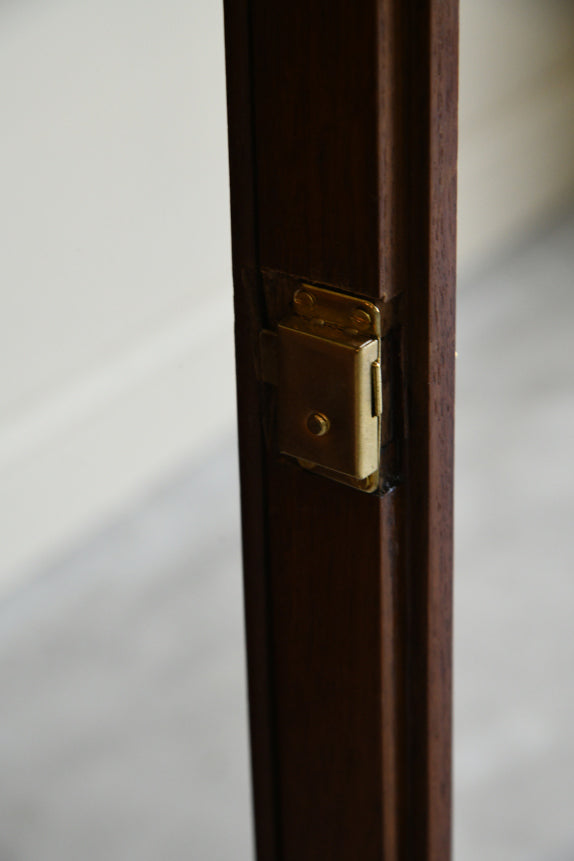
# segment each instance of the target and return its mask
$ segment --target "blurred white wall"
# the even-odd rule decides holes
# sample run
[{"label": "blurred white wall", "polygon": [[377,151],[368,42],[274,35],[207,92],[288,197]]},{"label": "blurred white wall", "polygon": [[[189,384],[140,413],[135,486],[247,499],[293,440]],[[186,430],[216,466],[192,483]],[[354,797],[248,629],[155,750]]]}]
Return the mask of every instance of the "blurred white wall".
[{"label": "blurred white wall", "polygon": [[563,0],[461,0],[459,184],[459,263],[463,274],[531,232],[568,203],[574,194],[574,2]]},{"label": "blurred white wall", "polygon": [[[233,426],[234,402],[222,8],[217,0],[16,0],[0,7],[0,110],[4,126],[0,144],[1,295],[0,470],[0,586],[100,525],[190,459],[202,457],[214,439]],[[461,79],[460,255],[462,269],[475,265],[561,205],[574,189],[574,98],[573,5],[559,0],[462,0]]]},{"label": "blurred white wall", "polygon": [[0,287],[1,291],[0,434],[0,584],[90,531],[187,460],[202,453],[234,420],[234,398],[222,4],[206,0],[20,0],[0,7],[0,105],[3,132],[0,141]]}]

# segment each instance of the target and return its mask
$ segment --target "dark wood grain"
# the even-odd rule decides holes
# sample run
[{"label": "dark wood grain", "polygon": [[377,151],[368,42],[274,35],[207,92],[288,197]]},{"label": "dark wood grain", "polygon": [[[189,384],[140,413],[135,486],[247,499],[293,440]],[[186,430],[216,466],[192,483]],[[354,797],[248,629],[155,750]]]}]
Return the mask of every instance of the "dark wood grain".
[{"label": "dark wood grain", "polygon": [[[448,861],[450,849],[452,454],[456,145],[457,5],[455,0],[329,0],[225,0],[226,37],[245,590],[254,797],[258,861],[399,861]],[[300,277],[368,296],[393,309],[393,327],[385,347],[385,360],[403,375],[391,385],[392,438],[387,441],[393,467],[382,495],[367,495],[308,472],[278,454],[274,436],[274,388],[260,381],[258,334],[280,315],[290,288]]]},{"label": "dark wood grain", "polygon": [[408,503],[404,537],[406,554],[405,581],[406,619],[405,664],[407,740],[405,769],[408,775],[405,839],[407,857],[441,861],[450,857],[451,780],[453,475],[456,225],[458,3],[432,1],[403,7],[404,78],[410,97],[403,118],[403,147],[409,166],[404,192],[408,252],[405,259],[406,301],[405,326],[408,439],[405,448],[405,474]]},{"label": "dark wood grain", "polygon": [[267,477],[265,471],[265,449],[262,424],[263,394],[256,375],[258,334],[263,322],[263,304],[260,292],[255,181],[250,21],[247,3],[228,2],[225,9],[225,32],[229,157],[231,185],[231,209],[237,377],[238,427],[240,458],[245,624],[248,659],[248,683],[250,726],[250,742],[257,859],[280,859],[281,853],[278,808],[278,779],[271,628],[271,598],[268,587],[269,553],[267,510]]},{"label": "dark wood grain", "polygon": [[[258,175],[257,194],[261,264],[266,267],[374,297],[393,291],[388,264],[389,236],[392,222],[391,199],[381,209],[378,191],[389,192],[384,182],[379,184],[379,174],[388,163],[387,151],[393,146],[391,96],[379,87],[379,47],[377,39],[379,17],[385,17],[388,4],[322,1],[300,2],[252,0],[255,125]],[[277,217],[281,219],[284,228],[276,230]],[[382,161],[379,148],[386,150]],[[377,134],[382,123],[384,135]]]},{"label": "dark wood grain", "polygon": [[392,493],[380,500],[341,486],[332,487],[322,479],[280,463],[272,467],[271,478],[281,493],[273,494],[270,507],[273,611],[284,858],[377,859],[396,856],[396,745],[394,718],[396,707],[393,679],[383,677],[387,668],[395,666],[394,645],[395,599],[392,573],[395,569],[393,540],[397,501]]}]

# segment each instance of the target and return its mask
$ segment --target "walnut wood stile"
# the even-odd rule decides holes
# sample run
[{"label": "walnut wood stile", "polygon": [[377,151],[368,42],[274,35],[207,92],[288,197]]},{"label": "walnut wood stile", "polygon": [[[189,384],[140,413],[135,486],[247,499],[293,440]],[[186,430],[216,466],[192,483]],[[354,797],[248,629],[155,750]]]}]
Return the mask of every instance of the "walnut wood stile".
[{"label": "walnut wood stile", "polygon": [[[225,0],[230,164],[247,647],[256,841],[259,861],[399,861],[447,861],[450,851],[450,725],[452,490],[452,441],[456,146],[457,0]],[[269,423],[269,388],[259,381],[258,331],[268,324],[276,283],[300,277],[383,301],[402,295],[401,356],[405,418],[402,479],[384,495],[367,495],[312,474],[277,456]]]},{"label": "walnut wood stile", "polygon": [[405,283],[406,304],[405,329],[408,429],[405,463],[405,481],[408,503],[404,526],[406,607],[404,638],[406,701],[405,761],[408,777],[406,796],[411,819],[418,827],[405,830],[405,857],[438,861],[451,857],[452,600],[454,397],[456,238],[458,55],[458,0],[427,0],[425,4],[410,3],[404,10],[407,102],[402,124],[409,178],[405,185],[407,220]]}]

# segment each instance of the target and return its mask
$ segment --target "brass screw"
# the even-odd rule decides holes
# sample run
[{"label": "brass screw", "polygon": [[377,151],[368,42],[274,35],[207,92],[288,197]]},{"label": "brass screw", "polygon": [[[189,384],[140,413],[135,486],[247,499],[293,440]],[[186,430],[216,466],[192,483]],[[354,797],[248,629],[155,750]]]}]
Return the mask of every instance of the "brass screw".
[{"label": "brass screw", "polygon": [[351,320],[356,327],[360,330],[364,330],[368,328],[371,324],[371,317],[368,312],[361,308],[356,308],[353,312],[351,316]]},{"label": "brass screw", "polygon": [[316,302],[315,297],[310,293],[302,289],[298,289],[294,296],[294,305],[301,311],[311,312],[315,306]]},{"label": "brass screw", "polygon": [[320,413],[312,413],[307,420],[307,428],[314,436],[323,436],[329,431],[330,425],[329,419],[324,415]]}]

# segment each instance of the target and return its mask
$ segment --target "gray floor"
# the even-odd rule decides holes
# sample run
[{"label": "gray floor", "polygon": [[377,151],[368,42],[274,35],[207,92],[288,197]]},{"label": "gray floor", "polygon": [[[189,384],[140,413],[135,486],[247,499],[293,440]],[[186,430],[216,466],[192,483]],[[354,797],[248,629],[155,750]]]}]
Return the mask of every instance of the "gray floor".
[{"label": "gray floor", "polygon": [[[235,451],[231,436],[200,468],[180,476],[64,560],[54,564],[0,604],[0,775],[0,861],[196,861],[247,861],[252,855],[250,824]],[[574,389],[572,333],[574,317],[574,220],[573,216],[460,289],[458,338],[456,624],[456,861],[563,861],[574,858],[574,564],[572,447],[574,442]]]},{"label": "gray floor", "polygon": [[574,859],[574,378],[574,220],[572,216],[460,291],[458,330],[455,661],[456,671],[456,857],[462,860]]},{"label": "gray floor", "polygon": [[199,470],[182,476],[65,561],[38,575],[34,582],[0,606],[0,684],[2,707],[0,725],[0,861],[225,861],[251,858],[251,844],[235,446],[233,438]]}]

